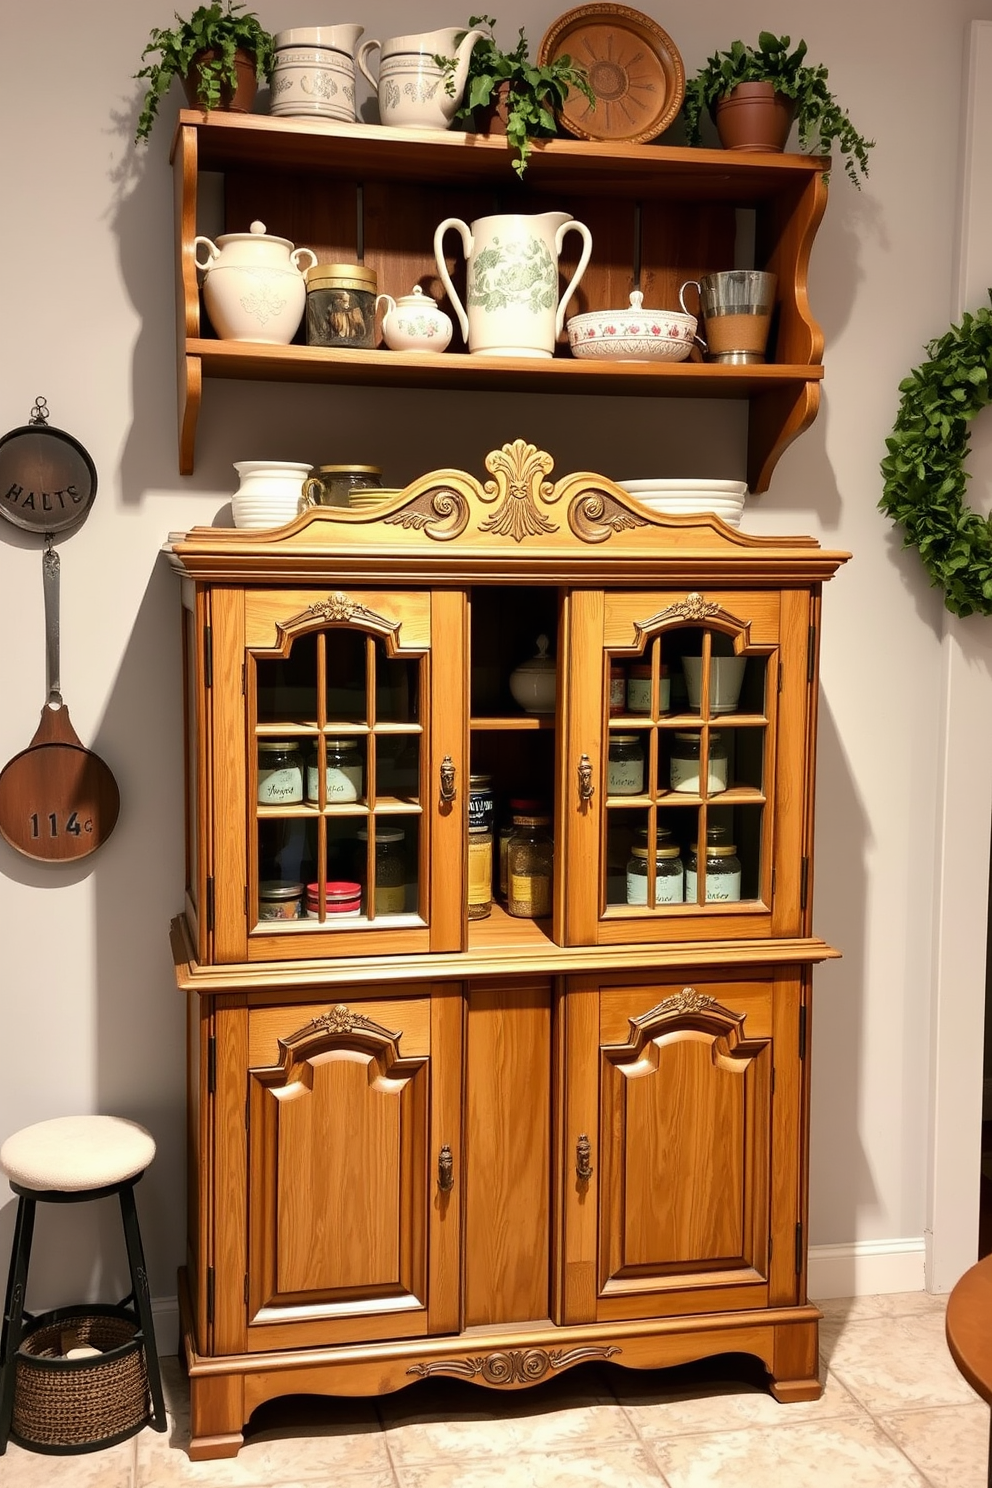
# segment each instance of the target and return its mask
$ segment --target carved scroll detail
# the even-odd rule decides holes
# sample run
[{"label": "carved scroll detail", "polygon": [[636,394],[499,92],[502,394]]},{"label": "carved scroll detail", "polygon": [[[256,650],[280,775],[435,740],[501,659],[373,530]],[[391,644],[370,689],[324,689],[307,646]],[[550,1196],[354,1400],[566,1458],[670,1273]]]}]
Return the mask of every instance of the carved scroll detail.
[{"label": "carved scroll detail", "polygon": [[603,542],[620,531],[649,525],[647,519],[632,512],[605,491],[587,490],[575,498],[568,508],[568,519],[571,530],[583,541],[594,543]]},{"label": "carved scroll detail", "polygon": [[404,528],[424,531],[425,535],[437,541],[447,541],[456,537],[464,530],[469,518],[469,504],[460,492],[446,487],[437,487],[420,495],[401,510],[382,518],[383,525],[398,525]]},{"label": "carved scroll detail", "polygon": [[550,482],[541,479],[553,468],[552,456],[521,440],[517,440],[486,456],[486,466],[496,478],[482,487],[482,500],[501,503],[492,516],[480,524],[480,531],[511,537],[519,543],[528,537],[555,532],[559,528],[539,510],[537,499],[547,502],[551,499],[553,488]]},{"label": "carved scroll detail", "polygon": [[407,1373],[423,1378],[439,1375],[448,1375],[468,1379],[480,1379],[485,1384],[499,1386],[535,1383],[546,1375],[591,1360],[604,1361],[623,1351],[615,1346],[585,1346],[567,1350],[547,1350],[539,1348],[499,1351],[485,1355],[417,1364],[408,1368]]}]

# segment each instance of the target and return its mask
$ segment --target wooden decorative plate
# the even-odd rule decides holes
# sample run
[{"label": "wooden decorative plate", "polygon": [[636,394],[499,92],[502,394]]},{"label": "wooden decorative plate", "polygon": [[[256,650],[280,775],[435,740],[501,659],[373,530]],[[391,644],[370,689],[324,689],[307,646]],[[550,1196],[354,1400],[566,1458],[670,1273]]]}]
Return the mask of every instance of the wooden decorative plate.
[{"label": "wooden decorative plate", "polygon": [[537,60],[543,66],[564,53],[585,68],[597,102],[594,108],[583,94],[573,89],[558,116],[560,125],[572,135],[590,140],[638,143],[655,139],[673,122],[681,107],[685,89],[685,73],[681,55],[666,32],[647,15],[622,5],[605,3],[581,5],[556,19],[541,40]]}]

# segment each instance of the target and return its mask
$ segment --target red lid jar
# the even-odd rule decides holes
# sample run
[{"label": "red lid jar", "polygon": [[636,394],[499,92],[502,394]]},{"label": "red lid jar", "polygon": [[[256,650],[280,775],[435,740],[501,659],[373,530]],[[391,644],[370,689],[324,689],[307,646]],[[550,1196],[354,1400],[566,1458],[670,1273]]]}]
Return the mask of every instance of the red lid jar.
[{"label": "red lid jar", "polygon": [[[359,916],[361,908],[361,884],[350,881],[330,881],[325,884],[325,920],[336,920],[345,916]],[[311,919],[319,919],[320,888],[317,882],[306,885],[306,918]]]}]

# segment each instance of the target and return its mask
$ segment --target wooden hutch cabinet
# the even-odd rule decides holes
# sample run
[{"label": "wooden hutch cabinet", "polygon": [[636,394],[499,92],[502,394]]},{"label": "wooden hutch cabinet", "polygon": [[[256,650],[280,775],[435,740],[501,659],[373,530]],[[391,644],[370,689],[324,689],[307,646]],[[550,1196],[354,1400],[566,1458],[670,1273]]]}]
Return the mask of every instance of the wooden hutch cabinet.
[{"label": "wooden hutch cabinet", "polygon": [[[488,455],[486,476],[434,470],[372,510],[312,509],[277,532],[195,529],[168,544],[182,582],[186,693],[186,901],[171,938],[189,1013],[189,1242],[180,1300],[191,1387],[191,1456],[234,1455],[253,1409],[283,1393],[378,1394],[442,1373],[499,1389],[521,1388],[589,1359],[648,1369],[734,1350],[758,1356],[779,1400],[817,1397],[817,1309],[807,1301],[805,1244],[811,971],[834,952],[811,931],[813,776],[821,586],[847,557],[806,538],[768,538],[730,530],[714,517],[663,518],[596,473],[553,475],[549,455],[520,440]],[[468,917],[469,775],[490,774],[497,802],[545,802],[555,839],[549,916],[536,920],[509,913],[495,868],[492,913]],[[555,712],[527,714],[513,702],[507,681],[545,633],[557,666]],[[710,663],[735,656],[744,663],[739,699],[718,702]],[[694,845],[711,844],[671,894],[663,864],[689,864]],[[636,666],[643,685],[633,712],[616,684]],[[697,657],[701,692],[691,708],[682,680]],[[639,760],[636,776],[615,767],[617,753]]]}]

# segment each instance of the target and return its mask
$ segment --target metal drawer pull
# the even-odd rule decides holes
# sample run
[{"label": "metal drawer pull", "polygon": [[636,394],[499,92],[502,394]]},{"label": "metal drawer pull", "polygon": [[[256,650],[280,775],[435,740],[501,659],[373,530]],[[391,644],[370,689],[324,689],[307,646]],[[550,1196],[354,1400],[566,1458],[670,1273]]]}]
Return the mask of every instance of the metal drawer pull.
[{"label": "metal drawer pull", "polygon": [[453,1158],[452,1151],[449,1145],[445,1144],[441,1148],[438,1160],[438,1187],[440,1191],[446,1193],[451,1191],[454,1185],[453,1168]]},{"label": "metal drawer pull", "polygon": [[592,800],[594,788],[592,781],[592,764],[588,754],[583,753],[578,764],[578,785],[580,801],[585,802]]},{"label": "metal drawer pull", "polygon": [[456,797],[456,772],[454,763],[450,755],[444,755],[440,767],[440,798],[442,802],[451,803]]}]

